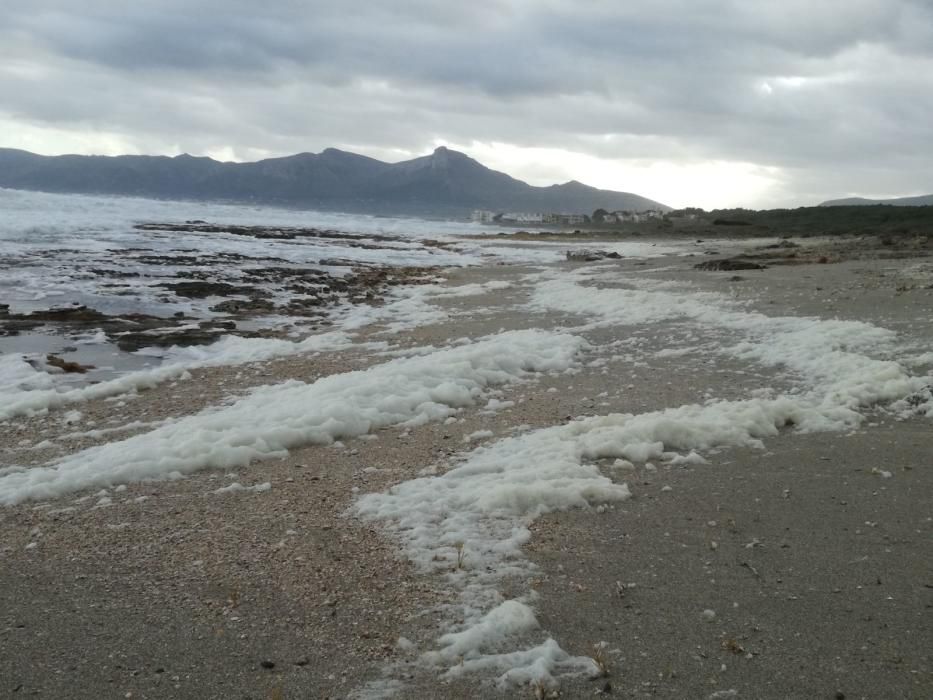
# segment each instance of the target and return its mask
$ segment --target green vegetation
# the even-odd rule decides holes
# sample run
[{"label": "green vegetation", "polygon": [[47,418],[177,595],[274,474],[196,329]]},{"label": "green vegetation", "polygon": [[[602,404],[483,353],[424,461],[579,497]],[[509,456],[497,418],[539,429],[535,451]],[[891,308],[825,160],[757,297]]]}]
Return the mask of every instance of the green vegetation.
[{"label": "green vegetation", "polygon": [[[912,207],[885,205],[855,206],[825,206],[767,210],[727,209],[709,211],[693,208],[670,211],[661,218],[637,222],[607,221],[606,209],[596,210],[588,222],[570,230],[561,230],[561,226],[524,224],[528,229],[503,230],[498,235],[514,240],[597,241],[618,238],[664,236],[707,238],[798,237],[849,235],[875,235],[893,238],[904,236],[933,236],[933,206]],[[467,238],[486,238],[489,234],[478,234]]]},{"label": "green vegetation", "polygon": [[[716,210],[704,215],[708,223],[718,220],[748,223],[741,232],[756,235],[766,234],[808,236],[847,234],[914,234],[933,235],[933,206],[905,207],[886,205],[867,206],[839,206],[805,207],[795,209],[755,210],[738,209]],[[733,227],[734,234],[740,232]]]}]

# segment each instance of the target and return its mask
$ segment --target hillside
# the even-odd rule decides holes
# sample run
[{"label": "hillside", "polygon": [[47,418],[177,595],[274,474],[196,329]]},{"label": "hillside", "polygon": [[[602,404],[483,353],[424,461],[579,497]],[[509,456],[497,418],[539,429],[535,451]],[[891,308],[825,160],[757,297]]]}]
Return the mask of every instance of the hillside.
[{"label": "hillside", "polygon": [[881,205],[906,206],[929,206],[933,205],[933,194],[920,196],[906,197],[887,199],[870,199],[857,197],[829,200],[820,204],[819,206],[862,206]]},{"label": "hillside", "polygon": [[307,153],[249,163],[220,162],[207,157],[179,156],[43,156],[19,150],[0,149],[0,187],[63,193],[127,195],[156,198],[260,202],[293,206],[311,206],[349,211],[465,216],[471,209],[588,213],[600,207],[610,210],[669,209],[664,205],[632,193],[601,190],[573,181],[548,187],[533,186],[487,167],[462,153],[441,147],[429,155],[397,163],[388,163],[330,147],[319,154]]}]

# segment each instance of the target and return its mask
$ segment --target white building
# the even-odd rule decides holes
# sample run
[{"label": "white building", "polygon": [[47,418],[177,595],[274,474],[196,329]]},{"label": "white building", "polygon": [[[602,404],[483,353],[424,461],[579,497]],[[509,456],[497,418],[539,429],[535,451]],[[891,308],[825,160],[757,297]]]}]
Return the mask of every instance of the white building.
[{"label": "white building", "polygon": [[471,219],[473,222],[484,223],[493,223],[496,215],[493,211],[483,210],[474,210],[471,215]]},{"label": "white building", "polygon": [[616,217],[617,221],[622,222],[641,223],[653,219],[663,219],[663,212],[656,210],[648,210],[640,212],[621,210],[613,213]]},{"label": "white building", "polygon": [[552,223],[570,225],[586,223],[586,215],[580,214],[551,213],[544,216],[543,221],[547,223]]},{"label": "white building", "polygon": [[514,223],[542,223],[545,221],[545,217],[543,213],[514,212],[512,213],[507,213],[502,215],[501,220]]}]

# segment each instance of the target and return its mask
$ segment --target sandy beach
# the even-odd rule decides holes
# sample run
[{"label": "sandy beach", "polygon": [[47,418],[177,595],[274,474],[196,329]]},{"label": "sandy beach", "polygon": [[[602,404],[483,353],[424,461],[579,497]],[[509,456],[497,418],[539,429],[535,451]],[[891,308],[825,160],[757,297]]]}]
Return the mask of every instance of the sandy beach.
[{"label": "sandy beach", "polygon": [[[304,440],[278,451],[273,424],[253,458],[231,466],[210,462],[153,480],[111,478],[76,488],[27,484],[0,511],[0,696],[59,698],[584,698],[924,698],[933,696],[933,436],[929,385],[933,368],[933,248],[929,237],[892,245],[865,237],[838,241],[794,240],[794,249],[699,241],[695,255],[447,268],[439,288],[455,291],[418,297],[435,314],[414,327],[387,333],[391,318],[359,328],[352,344],[252,363],[198,368],[145,390],[102,397],[0,421],[6,463],[26,470],[0,473],[1,479],[73,460],[74,474],[126,460],[143,464],[149,434],[172,429],[180,465],[194,449],[200,423],[265,397],[270,412],[284,407],[266,386],[335,387],[333,417],[345,422],[335,442]],[[352,382],[390,387],[431,373],[435,356],[450,373],[469,365],[457,387],[429,387],[437,410],[415,395],[397,415],[351,430],[353,410],[363,405]],[[489,506],[494,490],[450,493],[504,454],[520,473],[507,486],[509,501]],[[567,472],[535,486],[533,468],[551,469],[547,456],[575,439]],[[699,270],[697,263],[738,257],[767,269]],[[650,435],[616,446],[613,435],[651,417]],[[859,347],[860,325],[882,329],[875,347]],[[755,432],[766,410],[782,416],[771,434]],[[312,393],[295,411],[311,413],[332,396]],[[192,445],[180,445],[183,425],[192,425]],[[626,313],[637,298],[650,313]],[[502,619],[483,617],[495,608],[512,614]],[[483,639],[449,638],[466,629]]]}]

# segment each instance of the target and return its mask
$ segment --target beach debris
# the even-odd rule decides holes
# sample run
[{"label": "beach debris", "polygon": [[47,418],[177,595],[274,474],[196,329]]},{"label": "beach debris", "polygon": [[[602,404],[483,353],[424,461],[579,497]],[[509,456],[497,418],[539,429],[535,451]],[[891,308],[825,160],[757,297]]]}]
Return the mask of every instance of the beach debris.
[{"label": "beach debris", "polygon": [[713,622],[716,618],[716,614],[714,610],[710,609],[704,609],[701,614],[704,620],[708,622]]},{"label": "beach debris", "polygon": [[541,679],[537,679],[531,682],[531,689],[535,700],[552,700],[560,697],[559,689],[548,687]]},{"label": "beach debris", "polygon": [[606,652],[607,642],[600,642],[593,645],[590,657],[593,662],[597,673],[597,677],[606,677],[610,675],[610,667]]},{"label": "beach debris", "polygon": [[766,269],[766,266],[746,260],[731,258],[732,259],[709,260],[694,265],[695,269],[707,271],[729,271],[752,270],[759,270]]},{"label": "beach debris", "polygon": [[785,239],[783,239],[777,243],[763,246],[762,245],[762,249],[785,249],[798,248],[802,246],[792,241]]},{"label": "beach debris", "polygon": [[602,250],[590,249],[582,249],[578,250],[572,250],[566,251],[566,260],[573,262],[593,262],[605,259],[621,259],[622,257],[619,253]]},{"label": "beach debris", "polygon": [[744,654],[746,650],[741,646],[737,640],[730,638],[721,641],[721,647],[725,650],[737,655]]},{"label": "beach debris", "polygon": [[46,357],[46,365],[57,368],[67,373],[78,373],[83,374],[90,370],[96,368],[92,365],[82,365],[76,362],[68,361],[54,354],[48,354]]}]

